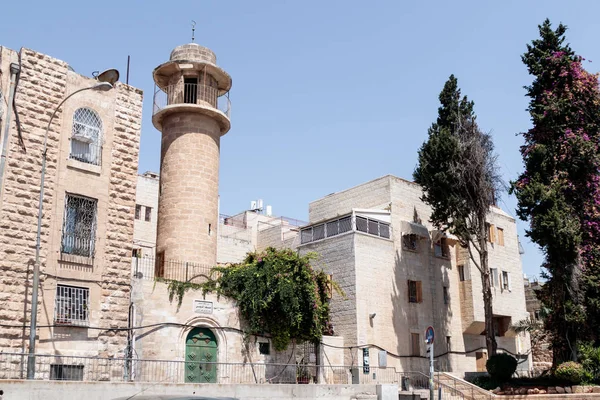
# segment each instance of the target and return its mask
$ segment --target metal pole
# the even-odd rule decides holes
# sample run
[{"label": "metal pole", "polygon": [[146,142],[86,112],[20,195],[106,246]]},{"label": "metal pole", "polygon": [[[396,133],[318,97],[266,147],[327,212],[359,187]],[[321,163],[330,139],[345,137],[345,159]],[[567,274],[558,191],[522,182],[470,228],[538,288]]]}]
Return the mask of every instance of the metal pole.
[{"label": "metal pole", "polygon": [[49,121],[45,132],[42,156],[42,166],[41,173],[40,192],[38,208],[37,233],[36,242],[36,250],[33,274],[32,301],[31,308],[31,319],[27,368],[27,379],[34,379],[35,373],[35,351],[37,323],[38,290],[39,282],[40,258],[41,229],[44,194],[44,187],[47,156],[47,142],[50,126],[59,109],[69,98],[78,93],[87,90],[94,89],[98,86],[94,86],[80,89],[72,93],[63,100],[55,109]]},{"label": "metal pole", "polygon": [[429,374],[430,400],[434,400],[434,346],[433,342],[429,344],[430,348],[430,359]]}]

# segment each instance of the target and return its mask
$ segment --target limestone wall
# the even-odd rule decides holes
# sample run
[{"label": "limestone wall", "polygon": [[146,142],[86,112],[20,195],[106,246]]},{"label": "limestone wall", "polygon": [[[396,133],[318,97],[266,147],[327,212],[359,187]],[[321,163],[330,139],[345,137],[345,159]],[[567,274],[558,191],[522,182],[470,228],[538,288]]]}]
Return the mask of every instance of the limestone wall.
[{"label": "limestone wall", "polygon": [[[105,328],[113,326],[126,327],[129,301],[129,276],[141,118],[142,91],[117,82],[115,88],[107,92],[87,91],[75,94],[56,114],[49,131],[41,248],[41,281],[38,325],[54,325],[56,284],[76,286],[89,289],[90,297],[88,312],[89,326]],[[98,82],[68,70],[67,63],[28,49],[21,49],[21,76],[16,96],[16,101],[26,153],[18,146],[16,123],[12,118],[7,166],[0,195],[0,266],[1,274],[0,322],[7,324],[28,324],[29,308],[25,305],[31,294],[31,287],[27,287],[35,255],[35,242],[43,141],[44,132],[53,110],[67,96],[79,89],[93,86]],[[122,334],[84,328],[57,327],[39,329],[38,352],[63,351],[90,354],[111,355],[124,349],[125,341]],[[93,238],[95,251],[90,258],[61,253],[66,194],[86,197],[96,201],[96,221]],[[100,165],[94,165],[71,158],[71,135],[75,110],[82,107],[93,109],[102,121]],[[8,328],[0,331],[0,348],[24,349],[28,329]],[[3,90],[9,62],[18,60],[17,53],[3,47],[1,53],[0,69],[2,73]]]},{"label": "limestone wall", "polygon": [[[152,176],[138,175],[137,181],[136,200],[136,205],[141,205],[142,207],[140,218],[134,221],[134,246],[141,249],[143,256],[155,256],[157,225],[158,197],[159,179]],[[146,210],[149,206],[151,210],[150,215],[150,221],[145,220]]]}]

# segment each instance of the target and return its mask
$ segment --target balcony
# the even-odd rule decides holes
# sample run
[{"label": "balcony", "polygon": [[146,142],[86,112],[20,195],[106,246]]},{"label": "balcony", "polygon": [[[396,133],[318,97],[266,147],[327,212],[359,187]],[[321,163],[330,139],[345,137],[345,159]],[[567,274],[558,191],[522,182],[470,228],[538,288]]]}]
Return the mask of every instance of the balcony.
[{"label": "balcony", "polygon": [[339,235],[351,231],[364,233],[386,239],[391,239],[391,227],[390,223],[380,219],[389,217],[389,212],[382,212],[379,210],[355,210],[349,215],[339,217],[335,219],[301,228],[301,245]]},{"label": "balcony", "polygon": [[153,106],[153,123],[157,129],[162,130],[162,122],[165,116],[173,112],[199,112],[207,115],[217,120],[221,128],[221,134],[225,134],[229,130],[230,126],[231,103],[229,97],[229,92],[224,93],[216,87],[199,83],[184,83],[180,84],[169,85],[163,88],[155,87]]}]

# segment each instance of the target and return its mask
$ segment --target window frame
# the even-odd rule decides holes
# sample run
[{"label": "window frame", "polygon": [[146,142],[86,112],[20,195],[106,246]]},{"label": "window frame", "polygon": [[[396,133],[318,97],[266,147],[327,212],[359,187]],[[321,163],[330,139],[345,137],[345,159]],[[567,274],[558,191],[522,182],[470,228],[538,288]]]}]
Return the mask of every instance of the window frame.
[{"label": "window frame", "polygon": [[497,232],[497,244],[500,246],[505,246],[504,233],[504,229],[499,227],[496,228]]},{"label": "window frame", "polygon": [[410,350],[411,356],[416,357],[420,357],[421,355],[421,343],[420,334],[411,332],[411,348]]},{"label": "window frame", "polygon": [[[438,258],[449,259],[450,255],[449,246],[447,238],[442,237],[438,241],[434,243],[434,256]],[[440,249],[438,254],[437,248],[438,249]]]},{"label": "window frame", "polygon": [[[90,258],[94,258],[95,254],[96,234],[98,222],[98,200],[93,198],[66,192],[64,202],[64,209],[63,222],[61,232],[61,254],[66,254]],[[79,237],[77,233],[78,226],[81,227],[85,222],[89,222],[89,238]],[[91,207],[92,212],[91,216],[82,216],[83,201],[89,202]],[[82,254],[82,248],[85,249],[85,245],[80,245],[89,239],[87,254]],[[76,200],[82,202],[78,205],[70,205],[70,201],[76,202]],[[86,217],[91,221],[85,221]]]},{"label": "window frame", "polygon": [[403,234],[402,237],[402,248],[405,250],[413,252],[418,252],[419,250],[419,239],[418,235],[414,234]]},{"label": "window frame", "polygon": [[502,290],[508,290],[509,292],[512,291],[510,275],[510,272],[502,270]]},{"label": "window frame", "polygon": [[86,287],[82,287],[70,285],[57,284],[56,287],[54,303],[54,323],[66,326],[88,326],[89,322],[90,312],[89,308],[90,302],[90,289]]},{"label": "window frame", "polygon": [[490,284],[492,288],[501,288],[499,275],[498,270],[498,268],[489,268],[490,272]]},{"label": "window frame", "polygon": [[449,287],[447,286],[443,286],[443,298],[445,306],[450,304],[450,298]]},{"label": "window frame", "polygon": [[409,303],[418,304],[418,303],[422,303],[423,300],[422,295],[422,285],[421,281],[409,280],[408,281],[408,299]]},{"label": "window frame", "polygon": [[147,222],[151,222],[152,212],[152,207],[145,206],[144,221]]},{"label": "window frame", "polygon": [[135,219],[137,220],[141,220],[142,209],[142,205],[138,204],[136,204],[135,209]]},{"label": "window frame", "polygon": [[[71,381],[84,381],[84,365],[63,364],[55,363],[51,363],[50,366],[50,380]],[[74,376],[77,379],[73,379]]]},{"label": "window frame", "polygon": [[459,276],[459,280],[460,282],[464,282],[466,279],[465,269],[465,265],[458,265],[457,267]]},{"label": "window frame", "polygon": [[[73,113],[70,140],[69,158],[84,163],[97,166],[102,166],[102,150],[104,131],[103,121],[97,111],[89,107],[85,106],[76,109]],[[83,151],[87,147],[87,151]]]}]

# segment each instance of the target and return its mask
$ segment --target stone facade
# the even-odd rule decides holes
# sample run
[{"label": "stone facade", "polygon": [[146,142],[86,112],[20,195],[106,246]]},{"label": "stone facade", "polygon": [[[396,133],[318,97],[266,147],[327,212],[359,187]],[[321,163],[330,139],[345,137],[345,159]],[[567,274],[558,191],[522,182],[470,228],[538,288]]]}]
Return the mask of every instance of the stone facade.
[{"label": "stone facade", "polygon": [[[386,350],[388,354],[388,365],[407,370],[426,370],[427,366],[424,332],[428,326],[433,326],[436,333],[434,353],[437,359],[437,368],[458,373],[477,370],[482,364],[476,360],[485,356],[481,280],[478,272],[468,261],[455,240],[446,234],[447,254],[436,253],[434,241],[443,236],[428,223],[430,208],[420,200],[421,190],[417,184],[392,176],[386,176],[347,190],[330,195],[309,204],[310,225],[307,229],[350,215],[354,228],[337,235],[303,243],[299,248],[301,252],[316,251],[324,268],[346,293],[346,298],[334,296],[332,306],[335,334],[344,337],[346,346],[364,346],[375,345]],[[493,206],[487,218],[495,231],[502,230],[503,243],[497,238],[490,245],[490,267],[498,269],[500,276],[507,276],[506,287],[497,285],[494,290],[494,313],[500,321],[517,321],[527,317],[523,287],[520,283],[522,274],[515,221],[501,210]],[[523,362],[519,368],[528,369],[529,336],[516,336],[510,329],[497,338],[499,348],[521,356]],[[361,216],[389,223],[391,231],[390,238],[358,231],[355,219]],[[408,249],[403,246],[403,235],[411,233],[419,237],[414,248]],[[362,357],[362,350],[353,354],[347,353],[345,362]],[[409,288],[418,287],[419,296],[410,300]],[[371,366],[377,365],[377,358],[371,357]]]},{"label": "stone facade", "polygon": [[[56,113],[49,130],[41,243],[41,268],[38,325],[47,327],[38,329],[39,340],[37,351],[108,356],[123,353],[127,344],[125,333],[116,333],[109,328],[127,328],[129,304],[130,264],[142,106],[142,91],[117,81],[114,88],[106,92],[90,90],[75,94]],[[0,334],[0,349],[15,351],[26,350],[30,306],[32,268],[34,262],[43,141],[45,130],[53,111],[65,97],[77,90],[95,85],[98,81],[74,73],[65,62],[25,48],[17,52],[0,46],[0,85],[4,98],[8,98],[10,63],[20,63],[21,70],[15,97],[19,125],[26,151],[19,145],[17,121],[14,115],[11,120],[6,169],[0,183],[0,271],[0,322],[13,328],[3,328]],[[56,301],[58,286],[73,287],[88,293],[85,307],[65,306],[63,312],[77,308],[79,328],[69,323],[59,326]],[[82,127],[74,122],[76,111],[83,108],[91,110],[101,122],[94,148],[90,143],[82,156],[72,132]],[[86,215],[91,220],[81,221],[82,204],[87,204]],[[80,208],[73,208],[68,198],[78,198]],[[77,246],[85,248],[83,256],[72,250]],[[80,225],[85,225],[85,238],[80,237]],[[5,120],[0,123],[3,133]],[[67,237],[73,231],[73,240]]]},{"label": "stone facade", "polygon": [[138,251],[137,255],[146,257],[150,256],[154,258],[156,250],[156,243],[158,207],[158,195],[159,179],[158,174],[147,172],[137,177],[136,205],[137,209],[134,224],[134,250]]}]

